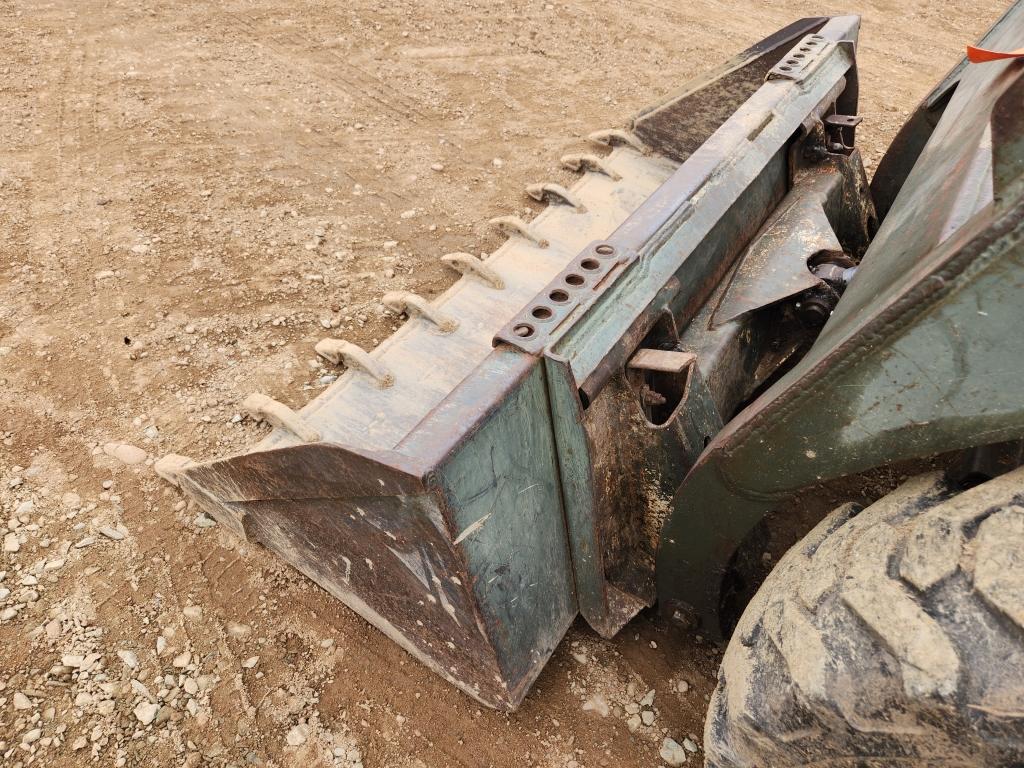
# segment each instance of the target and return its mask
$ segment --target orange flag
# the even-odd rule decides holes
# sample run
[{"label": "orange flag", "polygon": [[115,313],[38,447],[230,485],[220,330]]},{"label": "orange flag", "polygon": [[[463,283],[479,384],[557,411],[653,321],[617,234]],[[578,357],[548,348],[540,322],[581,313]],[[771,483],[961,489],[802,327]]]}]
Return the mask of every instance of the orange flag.
[{"label": "orange flag", "polygon": [[994,51],[967,45],[967,57],[970,62],[975,63],[981,63],[1005,59],[1020,58],[1024,57],[1024,48],[1018,49],[1011,51]]}]

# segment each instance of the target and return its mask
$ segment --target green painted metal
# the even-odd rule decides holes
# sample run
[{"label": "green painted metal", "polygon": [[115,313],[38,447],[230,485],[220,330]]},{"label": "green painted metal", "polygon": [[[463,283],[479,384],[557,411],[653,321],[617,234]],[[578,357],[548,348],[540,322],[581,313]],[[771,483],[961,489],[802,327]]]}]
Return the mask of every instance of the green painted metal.
[{"label": "green painted metal", "polygon": [[[652,423],[640,408],[637,386],[630,384],[626,364],[640,348],[676,348],[680,327],[687,325],[719,287],[738,257],[793,185],[794,136],[838,107],[855,110],[854,48],[859,22],[855,17],[839,17],[819,26],[816,34],[795,43],[808,51],[802,71],[770,76],[684,163],[676,174],[612,235],[587,249],[498,335],[497,342],[544,359],[562,482],[565,515],[580,612],[597,631],[609,636],[655,599],[655,559],[659,532],[672,496],[708,440],[721,428],[722,417],[696,363],[677,383],[686,392],[663,423]],[[588,275],[588,264],[595,276],[574,290],[572,277]],[[569,294],[569,303],[545,300],[558,290]],[[536,320],[539,313],[552,318],[545,326]],[[826,194],[809,202],[820,209]]]},{"label": "green painted metal", "polygon": [[[601,634],[611,635],[669,585],[672,598],[718,555],[699,560],[724,528],[713,514],[695,520],[676,490],[705,476],[691,469],[738,407],[806,350],[821,324],[807,325],[796,306],[807,291],[836,294],[824,279],[807,272],[811,256],[859,257],[870,230],[871,211],[859,154],[850,148],[857,97],[856,16],[799,21],[637,118],[632,128],[660,157],[635,151],[623,164],[665,180],[643,203],[629,202],[620,227],[529,283],[507,268],[505,291],[531,289],[524,307],[486,348],[494,328],[481,322],[412,320],[421,346],[404,350],[419,377],[397,370],[348,381],[302,409],[324,440],[306,443],[279,429],[252,452],[183,468],[176,480],[222,522],[287,559],[462,690],[492,707],[515,708],[578,612]],[[546,268],[556,245],[528,230],[512,238],[520,256]],[[730,312],[714,317],[736,275],[743,294]],[[394,391],[421,396],[422,411],[387,398]],[[750,289],[765,268],[778,280],[762,293]],[[372,363],[387,360],[388,345],[410,347],[409,334],[388,341]],[[771,226],[781,220],[790,235],[780,247]],[[668,582],[654,574],[669,557],[673,576]],[[738,515],[727,539],[741,532],[748,518]],[[614,194],[636,194],[637,187],[622,186]],[[779,219],[790,204],[800,216]],[[447,361],[445,343],[460,345]],[[549,209],[547,221],[570,214]],[[459,293],[441,307],[459,306]]]},{"label": "green painted metal", "polygon": [[[666,611],[696,612],[710,630],[717,630],[721,578],[738,543],[761,518],[802,487],[893,461],[1024,437],[1024,403],[1019,382],[1024,356],[1024,245],[1024,200],[1021,181],[1024,164],[1020,104],[1024,102],[1024,68],[1014,62],[965,67],[943,114],[864,257],[856,277],[808,354],[785,376],[728,424],[705,452],[674,497],[672,515],[663,529],[658,560],[658,594]],[[1016,5],[986,39],[994,46],[1016,46],[1024,33],[1024,6]]]}]

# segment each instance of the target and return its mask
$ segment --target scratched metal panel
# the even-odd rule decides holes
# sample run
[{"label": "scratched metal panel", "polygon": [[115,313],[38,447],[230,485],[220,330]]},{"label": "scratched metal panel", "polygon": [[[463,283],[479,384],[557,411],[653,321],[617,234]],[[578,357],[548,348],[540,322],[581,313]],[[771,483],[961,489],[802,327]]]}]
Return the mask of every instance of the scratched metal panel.
[{"label": "scratched metal panel", "polygon": [[364,454],[328,444],[319,443],[243,455],[189,468],[180,481],[215,518],[256,544],[264,546],[311,578],[442,676],[490,706],[509,706],[489,637],[482,627],[465,560],[451,542],[453,528],[442,495],[421,467],[399,455],[387,452]]},{"label": "scratched metal panel", "polygon": [[446,495],[475,594],[481,608],[483,620],[505,678],[515,687],[508,695],[518,703],[576,616],[577,608],[561,500],[556,456],[542,363],[525,355],[514,355],[529,365],[524,374],[480,425],[442,465],[437,474]]}]

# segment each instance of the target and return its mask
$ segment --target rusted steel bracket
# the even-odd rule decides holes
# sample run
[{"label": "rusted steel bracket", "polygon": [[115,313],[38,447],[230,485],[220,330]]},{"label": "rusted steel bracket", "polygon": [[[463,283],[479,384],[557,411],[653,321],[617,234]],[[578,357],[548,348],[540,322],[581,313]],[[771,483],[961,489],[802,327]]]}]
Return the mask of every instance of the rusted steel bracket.
[{"label": "rusted steel bracket", "polygon": [[637,258],[636,252],[619,249],[609,243],[600,241],[591,244],[576,258],[495,336],[495,343],[503,343],[531,354],[541,353],[554,337],[563,323],[571,322],[572,317],[587,310]]}]

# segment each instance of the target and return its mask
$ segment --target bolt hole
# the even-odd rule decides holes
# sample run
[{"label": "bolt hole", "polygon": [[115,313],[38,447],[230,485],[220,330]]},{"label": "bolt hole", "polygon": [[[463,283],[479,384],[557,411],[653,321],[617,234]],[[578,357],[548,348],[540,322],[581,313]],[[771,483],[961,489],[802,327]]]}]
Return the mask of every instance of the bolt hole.
[{"label": "bolt hole", "polygon": [[584,269],[590,271],[596,270],[600,268],[600,264],[597,260],[588,258],[584,259],[580,262],[580,266]]},{"label": "bolt hole", "polygon": [[531,315],[540,320],[546,320],[551,318],[553,314],[552,310],[550,308],[543,306],[537,306],[532,310]]},{"label": "bolt hole", "polygon": [[579,286],[583,285],[585,281],[582,276],[574,273],[567,275],[564,279],[567,284],[574,286]]},{"label": "bolt hole", "polygon": [[613,246],[606,244],[600,244],[595,249],[596,253],[602,256],[607,256],[612,255],[616,252]]},{"label": "bolt hole", "polygon": [[554,302],[559,303],[563,303],[568,301],[569,296],[567,292],[560,289],[556,289],[549,294],[549,299]]},{"label": "bolt hole", "polygon": [[811,48],[807,46],[802,46],[799,50],[804,53],[810,52]]},{"label": "bolt hole", "polygon": [[798,54],[794,54],[793,59],[796,60],[800,60],[805,58],[805,55],[801,53],[796,53]]},{"label": "bolt hole", "polygon": [[787,72],[791,70],[791,67],[787,66],[782,66],[779,68],[782,72],[783,71]]},{"label": "bolt hole", "polygon": [[533,335],[534,329],[530,324],[519,324],[513,327],[513,333],[518,337],[523,338],[527,338]]}]

